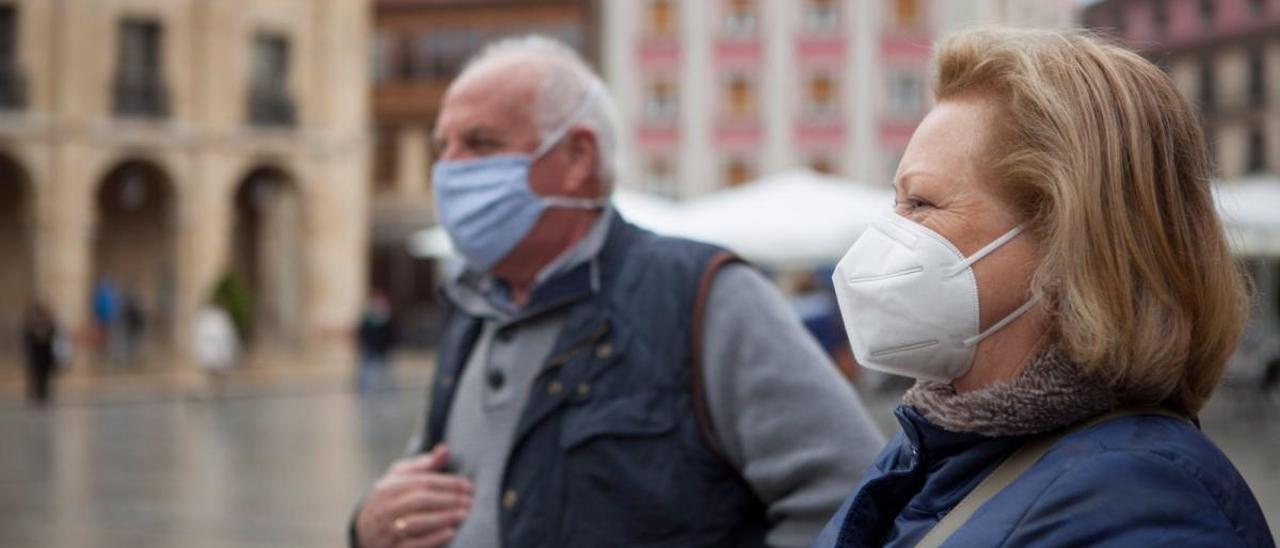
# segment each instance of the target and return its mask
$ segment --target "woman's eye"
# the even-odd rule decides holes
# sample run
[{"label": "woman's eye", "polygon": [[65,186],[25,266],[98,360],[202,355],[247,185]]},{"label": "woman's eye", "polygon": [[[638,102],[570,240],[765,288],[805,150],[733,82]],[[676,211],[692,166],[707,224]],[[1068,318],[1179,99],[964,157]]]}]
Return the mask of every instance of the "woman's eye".
[{"label": "woman's eye", "polygon": [[928,207],[932,205],[916,196],[911,196],[895,202],[895,206],[899,209],[907,211],[914,211],[923,207]]}]

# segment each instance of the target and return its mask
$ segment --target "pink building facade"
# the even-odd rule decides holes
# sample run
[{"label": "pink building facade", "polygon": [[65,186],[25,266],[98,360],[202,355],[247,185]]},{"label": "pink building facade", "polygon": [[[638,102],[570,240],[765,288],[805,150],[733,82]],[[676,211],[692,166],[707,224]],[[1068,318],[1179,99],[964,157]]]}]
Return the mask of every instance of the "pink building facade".
[{"label": "pink building facade", "polygon": [[888,184],[912,132],[929,108],[928,78],[930,49],[937,38],[951,30],[979,24],[1071,23],[1077,8],[1071,0],[647,0],[603,2],[602,60],[607,80],[618,98],[625,123],[623,185],[674,197],[690,196],[746,182],[781,170],[800,167],[860,180]]}]

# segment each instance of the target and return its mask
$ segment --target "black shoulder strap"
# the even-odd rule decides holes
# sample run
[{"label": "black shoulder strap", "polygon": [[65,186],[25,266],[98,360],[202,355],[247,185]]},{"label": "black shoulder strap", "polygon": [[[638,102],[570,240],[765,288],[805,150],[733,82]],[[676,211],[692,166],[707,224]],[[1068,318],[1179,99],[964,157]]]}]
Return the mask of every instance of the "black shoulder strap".
[{"label": "black shoulder strap", "polygon": [[707,406],[705,394],[705,386],[702,368],[702,340],[706,308],[712,284],[717,274],[727,265],[743,262],[740,258],[728,251],[722,251],[714,256],[707,264],[700,278],[692,310],[690,339],[691,343],[689,359],[691,371],[691,398],[694,414],[699,430],[699,434],[706,449],[727,466],[732,467],[720,449]]}]

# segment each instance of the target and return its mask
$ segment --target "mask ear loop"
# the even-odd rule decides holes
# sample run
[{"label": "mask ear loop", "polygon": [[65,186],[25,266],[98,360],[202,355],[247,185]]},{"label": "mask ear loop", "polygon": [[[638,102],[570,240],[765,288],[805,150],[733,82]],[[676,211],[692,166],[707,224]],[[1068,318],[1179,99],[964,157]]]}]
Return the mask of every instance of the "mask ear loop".
[{"label": "mask ear loop", "polygon": [[982,248],[967,258],[964,259],[947,271],[946,276],[949,277],[956,275],[972,266],[974,264],[1020,234],[1024,231],[1024,225],[1018,225]]},{"label": "mask ear loop", "polygon": [[[951,268],[947,273],[948,278],[966,270],[980,260],[993,252],[1023,232],[1025,225],[1018,225],[982,248],[969,257],[964,259]],[[967,347],[972,346],[1010,324],[1029,310],[1039,300],[1034,297],[984,331],[973,337],[963,340],[962,344]]]},{"label": "mask ear loop", "polygon": [[962,341],[962,344],[967,347],[972,346],[1010,324],[1028,311],[1038,302],[1038,298],[1033,297],[1014,311],[978,335]]},{"label": "mask ear loop", "polygon": [[558,196],[545,196],[538,199],[548,206],[570,209],[597,209],[603,206],[607,201],[603,199],[595,198],[574,198]]},{"label": "mask ear loop", "polygon": [[594,87],[591,87],[585,91],[583,97],[575,107],[563,124],[547,135],[531,155],[531,159],[537,159],[549,152],[586,113],[588,109],[593,103],[597,92]]},{"label": "mask ear loop", "polygon": [[[531,159],[538,159],[544,155],[560,141],[588,110],[599,91],[594,85],[584,92],[584,96],[563,124],[548,135],[531,156]],[[540,196],[539,200],[548,206],[572,209],[599,209],[609,202],[607,198],[575,198],[559,196]]]}]

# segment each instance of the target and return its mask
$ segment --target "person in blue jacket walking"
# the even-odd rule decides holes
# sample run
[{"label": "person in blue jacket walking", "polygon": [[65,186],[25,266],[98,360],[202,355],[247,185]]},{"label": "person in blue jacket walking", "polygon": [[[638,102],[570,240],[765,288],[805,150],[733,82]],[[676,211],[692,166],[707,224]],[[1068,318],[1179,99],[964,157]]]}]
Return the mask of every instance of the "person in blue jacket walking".
[{"label": "person in blue jacket walking", "polygon": [[854,356],[865,367],[918,379],[895,413],[902,428],[817,539],[817,546],[1275,546],[1257,501],[1233,465],[1197,427],[1195,417],[1218,383],[1246,316],[1246,284],[1231,257],[1211,194],[1205,139],[1194,109],[1160,69],[1136,54],[1081,32],[988,29],[961,33],[942,43],[937,54],[936,106],[917,129],[898,167],[895,212],[872,223],[840,263],[833,277]]}]

